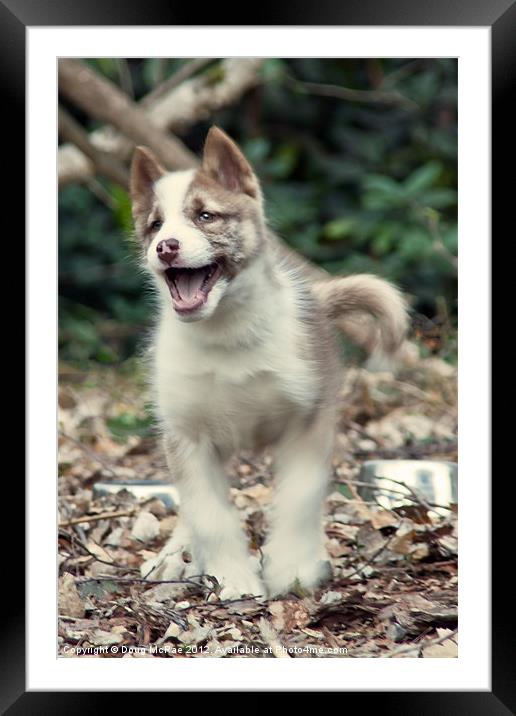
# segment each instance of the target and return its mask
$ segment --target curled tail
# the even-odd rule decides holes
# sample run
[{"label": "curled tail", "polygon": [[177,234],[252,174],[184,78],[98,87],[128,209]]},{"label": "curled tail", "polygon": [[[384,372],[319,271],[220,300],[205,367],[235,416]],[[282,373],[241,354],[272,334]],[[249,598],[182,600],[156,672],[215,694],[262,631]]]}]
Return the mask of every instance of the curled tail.
[{"label": "curled tail", "polygon": [[407,305],[399,290],[389,282],[369,274],[360,274],[347,277],[337,277],[315,282],[313,290],[317,299],[328,317],[334,320],[340,329],[354,342],[366,349],[368,353],[379,352],[391,355],[396,352],[404,340],[408,324]]}]

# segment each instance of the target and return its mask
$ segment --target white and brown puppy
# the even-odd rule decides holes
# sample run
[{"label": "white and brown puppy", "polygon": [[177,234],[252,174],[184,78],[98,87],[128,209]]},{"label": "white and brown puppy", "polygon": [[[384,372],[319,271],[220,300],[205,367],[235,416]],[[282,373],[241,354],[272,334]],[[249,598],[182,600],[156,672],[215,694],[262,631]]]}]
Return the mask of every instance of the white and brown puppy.
[{"label": "white and brown puppy", "polygon": [[[335,340],[335,322],[358,312],[372,314],[378,327],[379,344],[391,353],[401,343],[406,327],[406,307],[398,291],[386,282],[369,275],[313,281],[305,266],[287,251],[267,227],[259,181],[238,146],[222,131],[214,126],[207,136],[201,168],[167,174],[147,149],[137,148],[131,168],[131,192],[136,232],[143,245],[146,265],[153,276],[162,303],[153,352],[153,386],[158,415],[163,431],[168,464],[180,494],[180,519],[171,539],[157,558],[144,564],[141,572],[154,578],[172,579],[202,573],[215,576],[222,587],[221,598],[284,593],[295,584],[310,590],[330,574],[323,544],[322,511],[329,478],[341,370]],[[268,535],[261,564],[251,560],[236,510],[230,504],[224,464],[236,450],[265,448],[274,450],[276,482]],[[186,551],[192,557],[188,565],[182,558]]]}]

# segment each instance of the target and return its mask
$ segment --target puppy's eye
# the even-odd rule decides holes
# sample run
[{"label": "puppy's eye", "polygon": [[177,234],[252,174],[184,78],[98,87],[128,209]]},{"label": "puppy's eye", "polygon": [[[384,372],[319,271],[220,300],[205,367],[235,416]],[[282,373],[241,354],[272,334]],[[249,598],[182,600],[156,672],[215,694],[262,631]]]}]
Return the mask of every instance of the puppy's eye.
[{"label": "puppy's eye", "polygon": [[198,218],[199,221],[204,223],[212,221],[216,218],[215,214],[205,211],[199,213]]},{"label": "puppy's eye", "polygon": [[163,225],[163,221],[158,219],[152,222],[149,227],[151,231],[156,231],[160,229]]}]

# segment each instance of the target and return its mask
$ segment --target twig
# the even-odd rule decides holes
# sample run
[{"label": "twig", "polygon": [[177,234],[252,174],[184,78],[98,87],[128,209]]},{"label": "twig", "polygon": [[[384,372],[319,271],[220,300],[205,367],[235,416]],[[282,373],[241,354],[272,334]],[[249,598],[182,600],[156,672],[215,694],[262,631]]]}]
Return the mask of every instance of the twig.
[{"label": "twig", "polygon": [[96,577],[80,577],[76,580],[81,583],[89,582],[106,581],[125,583],[140,583],[152,585],[167,584],[188,584],[199,588],[208,589],[201,583],[195,582],[189,579],[177,580],[151,580],[144,578],[140,578],[109,576],[104,577],[100,576]]},{"label": "twig", "polygon": [[401,481],[388,477],[383,476],[380,478],[401,486],[408,490],[413,497],[415,501],[423,506],[428,510],[433,511],[430,504],[418,493],[411,487],[407,484]]},{"label": "twig", "polygon": [[114,477],[117,478],[119,477],[115,471],[111,468],[107,462],[88,447],[75,438],[66,433],[59,429],[58,433],[60,436],[74,443],[78,447],[84,451],[91,459],[97,462],[105,469]]},{"label": "twig", "polygon": [[439,216],[437,212],[431,211],[433,212],[427,211],[425,215],[427,225],[433,240],[433,249],[439,254],[452,266],[456,273],[458,272],[458,258],[452,254],[443,242],[439,226]]},{"label": "twig", "polygon": [[[348,479],[344,479],[342,480],[333,480],[337,484],[343,484],[348,485],[348,484],[365,487],[375,491],[390,493],[400,495],[406,499],[422,506],[427,510],[427,506],[453,511],[452,507],[431,502],[424,503],[418,498],[414,497],[415,493],[411,494],[392,488],[386,488],[378,486],[368,482]],[[384,479],[388,480],[389,478],[378,476],[378,479]],[[400,482],[399,484],[404,486],[408,488],[405,484]],[[353,502],[352,500],[348,500],[348,502]],[[383,510],[387,508],[382,506]],[[362,500],[363,502],[367,502],[366,500]]]},{"label": "twig", "polygon": [[169,92],[194,75],[202,68],[214,61],[215,58],[196,58],[185,63],[170,77],[157,86],[149,93],[144,97],[140,103],[144,107],[149,107],[158,99]]},{"label": "twig", "polygon": [[393,533],[388,537],[383,545],[362,565],[349,574],[343,575],[343,579],[349,579],[359,573],[363,571],[366,567],[371,565],[377,557],[385,551],[393,539],[396,533]]},{"label": "twig", "polygon": [[299,89],[309,94],[339,99],[352,102],[396,105],[407,110],[412,110],[420,108],[417,103],[396,91],[390,90],[363,90],[350,88],[338,85],[319,83],[301,81],[291,76],[287,76],[287,83],[295,89]]},{"label": "twig", "polygon": [[351,492],[357,499],[353,500],[347,500],[348,503],[369,504],[373,504],[390,513],[398,520],[398,526],[400,523],[400,517],[394,510],[385,507],[380,504],[376,495],[373,495],[375,501],[367,501],[359,494],[357,488],[356,490],[357,481],[353,481],[348,479],[343,483],[338,484],[346,484]]},{"label": "twig", "polygon": [[[59,535],[70,540],[71,538],[72,544],[76,543],[90,556],[96,561],[103,564],[128,571],[139,571],[133,568],[118,563],[113,560],[109,562],[101,558],[89,549],[82,538],[80,538],[72,532],[68,532],[64,530]],[[109,553],[103,546],[102,548],[110,558]],[[79,529],[77,525],[74,525],[75,529]]]},{"label": "twig", "polygon": [[398,84],[399,82],[425,66],[427,61],[423,58],[418,58],[418,59],[408,62],[397,69],[385,75],[381,83],[381,87],[388,88]]},{"label": "twig", "polygon": [[82,517],[74,518],[69,520],[63,521],[59,523],[59,527],[64,527],[87,522],[91,522],[98,521],[104,519],[109,519],[119,517],[128,516],[133,515],[137,508],[133,508],[129,510],[112,512],[102,513],[95,515],[86,515]]},{"label": "twig", "polygon": [[403,566],[387,565],[378,565],[376,569],[380,572],[393,573],[400,572],[405,574],[409,571],[420,572],[430,572],[447,571],[446,567],[454,567],[456,572],[458,564],[457,558],[453,559],[440,561],[434,563],[424,562],[404,562]]},{"label": "twig", "polygon": [[390,382],[394,386],[400,388],[400,390],[413,395],[414,397],[418,398],[422,401],[430,403],[438,403],[442,400],[440,398],[434,397],[417,386],[398,380],[394,380]]},{"label": "twig", "polygon": [[165,617],[168,621],[173,621],[177,624],[184,630],[188,630],[189,626],[188,622],[180,614],[173,610],[162,605],[161,609],[156,609],[145,603],[135,599],[131,602],[132,606],[123,605],[125,610],[135,615],[137,620],[142,621],[142,616],[145,623],[149,622],[149,617],[155,621],[162,621]]}]

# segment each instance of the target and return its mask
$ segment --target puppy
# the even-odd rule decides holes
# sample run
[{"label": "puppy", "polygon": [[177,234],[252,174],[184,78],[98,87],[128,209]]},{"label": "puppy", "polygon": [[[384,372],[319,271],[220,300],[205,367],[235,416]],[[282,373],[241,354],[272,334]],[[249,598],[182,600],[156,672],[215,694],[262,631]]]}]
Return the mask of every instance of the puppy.
[{"label": "puppy", "polygon": [[[167,173],[146,148],[137,148],[132,161],[130,185],[135,230],[143,248],[144,262],[154,280],[161,308],[152,351],[152,384],[157,412],[163,433],[167,462],[180,496],[180,515],[174,535],[159,555],[142,566],[142,575],[171,580],[202,573],[215,576],[221,586],[221,599],[252,595],[279,595],[296,586],[310,591],[331,574],[324,547],[322,511],[329,478],[341,371],[335,337],[337,323],[357,338],[361,323],[355,318],[363,313],[374,319],[375,331],[367,330],[361,342],[393,353],[403,339],[407,323],[405,303],[396,288],[371,274],[329,279],[317,271],[314,278],[302,260],[284,247],[267,226],[260,183],[240,149],[221,129],[214,127],[208,132],[200,169]],[[252,563],[236,509],[230,504],[224,464],[238,449],[272,449],[275,459],[276,487],[261,564]]]}]

